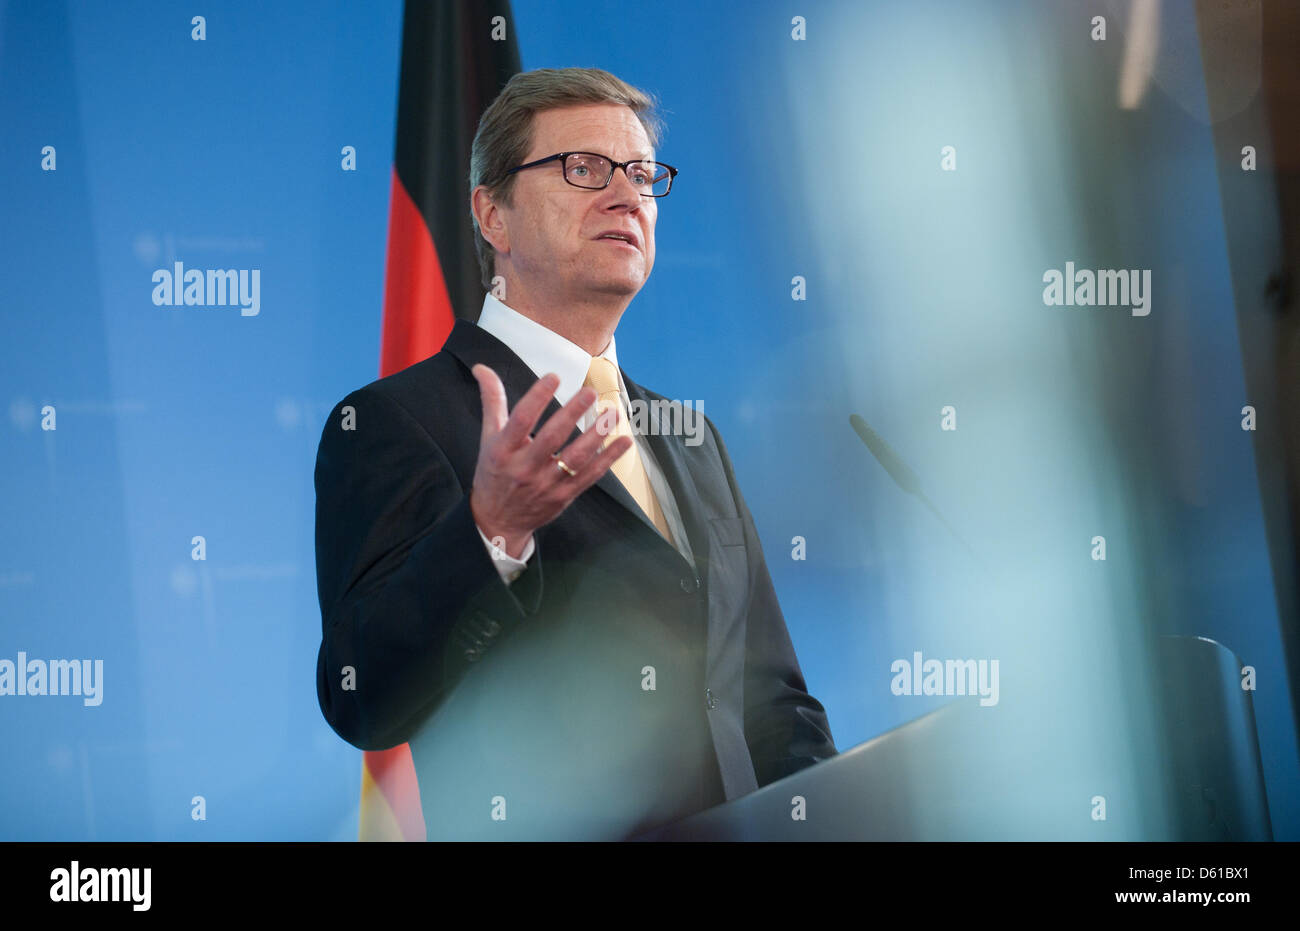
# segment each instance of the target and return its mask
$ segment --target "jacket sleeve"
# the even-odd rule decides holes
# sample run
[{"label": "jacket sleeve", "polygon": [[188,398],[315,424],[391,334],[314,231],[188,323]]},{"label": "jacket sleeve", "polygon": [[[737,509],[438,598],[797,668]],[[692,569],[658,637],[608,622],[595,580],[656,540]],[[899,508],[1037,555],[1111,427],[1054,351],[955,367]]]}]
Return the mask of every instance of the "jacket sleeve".
[{"label": "jacket sleeve", "polygon": [[438,443],[399,402],[370,387],[349,394],[332,410],[322,434],[315,467],[317,580],[322,619],[322,640],[317,663],[317,696],[325,719],[343,739],[364,750],[384,750],[405,742],[481,655],[540,607],[542,578],[540,545],[526,571],[507,587],[483,543],[469,507],[469,496]]},{"label": "jacket sleeve", "polygon": [[732,464],[719,432],[706,416],[718,447],[744,529],[750,568],[744,684],[745,708],[745,733],[759,787],[837,754],[824,706],[808,692],[768,570],[753,518],[738,487]]}]

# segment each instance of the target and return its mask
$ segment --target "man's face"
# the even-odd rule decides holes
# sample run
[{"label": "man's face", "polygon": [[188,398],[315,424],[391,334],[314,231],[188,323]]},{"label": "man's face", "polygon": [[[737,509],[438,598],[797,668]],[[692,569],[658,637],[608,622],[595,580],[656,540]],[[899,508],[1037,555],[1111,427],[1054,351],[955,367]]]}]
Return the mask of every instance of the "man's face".
[{"label": "man's face", "polygon": [[[516,173],[512,208],[503,208],[507,219],[511,262],[522,285],[539,298],[560,301],[598,294],[633,297],[646,281],[654,265],[657,199],[640,194],[622,169],[616,169],[608,186],[601,190],[579,188],[564,181],[560,160]],[[656,157],[642,125],[630,108],[616,104],[592,104],[538,112],[533,119],[533,143],[522,164],[560,152],[579,151],[598,153],[617,161]],[[601,236],[613,230],[636,237],[633,244]]]}]

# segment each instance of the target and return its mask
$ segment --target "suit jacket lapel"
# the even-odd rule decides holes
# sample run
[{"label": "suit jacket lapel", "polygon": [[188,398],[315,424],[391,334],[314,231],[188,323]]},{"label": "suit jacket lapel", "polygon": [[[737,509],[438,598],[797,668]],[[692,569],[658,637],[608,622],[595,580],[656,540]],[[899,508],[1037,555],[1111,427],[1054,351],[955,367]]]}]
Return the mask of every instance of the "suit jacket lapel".
[{"label": "suit jacket lapel", "polygon": [[[682,437],[651,429],[652,424],[648,422],[646,438],[662,470],[673,495],[686,530],[701,581],[706,583],[710,536],[701,507],[702,503],[692,469],[701,467],[698,462],[693,462]],[[629,396],[629,401],[637,401],[646,411],[651,400],[645,390],[629,378],[624,371],[623,377]]]}]

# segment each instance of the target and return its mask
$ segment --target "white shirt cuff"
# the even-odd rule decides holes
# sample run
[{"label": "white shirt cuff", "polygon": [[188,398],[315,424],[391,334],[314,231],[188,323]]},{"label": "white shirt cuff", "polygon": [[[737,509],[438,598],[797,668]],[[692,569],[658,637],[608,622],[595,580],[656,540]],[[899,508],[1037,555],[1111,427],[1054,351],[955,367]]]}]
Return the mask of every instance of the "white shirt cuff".
[{"label": "white shirt cuff", "polygon": [[510,584],[523,572],[535,549],[533,537],[529,538],[519,560],[508,555],[503,547],[496,547],[476,525],[479,534],[503,582]]}]

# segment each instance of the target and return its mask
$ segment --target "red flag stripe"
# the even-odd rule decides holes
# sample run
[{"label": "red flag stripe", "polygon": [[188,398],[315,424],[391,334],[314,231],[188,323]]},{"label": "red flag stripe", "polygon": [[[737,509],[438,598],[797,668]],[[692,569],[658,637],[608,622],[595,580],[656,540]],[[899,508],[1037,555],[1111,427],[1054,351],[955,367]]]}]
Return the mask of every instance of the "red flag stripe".
[{"label": "red flag stripe", "polygon": [[[391,375],[436,353],[442,346],[455,321],[435,246],[426,224],[394,169],[392,173],[384,309],[381,336],[380,377]],[[391,840],[424,841],[427,835],[413,761],[407,743],[384,751],[367,751],[363,757],[374,787],[363,785],[360,834],[362,840]],[[382,796],[382,804],[367,796],[373,790]],[[388,836],[394,821],[401,837]]]},{"label": "red flag stripe", "polygon": [[[438,352],[454,326],[457,307],[466,319],[475,319],[483,298],[474,242],[467,219],[470,145],[483,110],[520,66],[509,0],[405,0],[397,125],[390,193],[390,211],[379,376],[389,376]],[[387,751],[364,753],[359,837],[363,840],[425,840],[426,836],[417,776],[408,744]],[[502,20],[510,24],[506,41],[499,41],[495,31]]]},{"label": "red flag stripe", "polygon": [[441,267],[431,235],[422,215],[408,194],[396,170],[392,174],[384,309],[381,338],[380,377],[395,373],[436,353],[441,348],[455,321]]},{"label": "red flag stripe", "polygon": [[[363,785],[362,810],[360,832],[361,840],[387,840],[426,841],[426,833],[415,770],[408,743],[383,751],[367,751],[364,755],[364,764],[373,782],[373,787]],[[401,837],[388,837],[391,822],[395,822]],[[365,796],[368,791],[376,791],[382,796],[381,800],[369,799]],[[386,809],[386,814],[380,814],[369,807],[377,802],[379,813]]]}]

